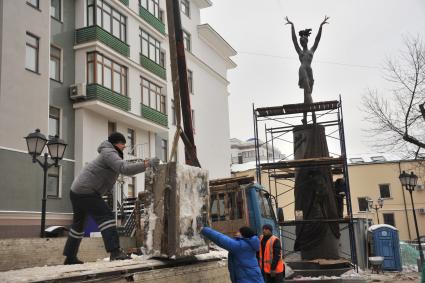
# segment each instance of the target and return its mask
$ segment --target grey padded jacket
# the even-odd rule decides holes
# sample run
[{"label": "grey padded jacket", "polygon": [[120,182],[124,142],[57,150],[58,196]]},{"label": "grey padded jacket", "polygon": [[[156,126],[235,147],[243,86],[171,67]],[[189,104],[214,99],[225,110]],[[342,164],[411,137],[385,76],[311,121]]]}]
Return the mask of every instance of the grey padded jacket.
[{"label": "grey padded jacket", "polygon": [[78,194],[91,194],[95,193],[101,195],[101,196],[112,190],[120,173],[121,174],[129,176],[139,173],[144,172],[145,168],[143,162],[132,163],[122,160],[114,146],[109,141],[105,141],[100,144],[97,150],[99,154],[96,159],[87,164],[82,170],[77,178],[73,182],[71,186],[71,191]]}]

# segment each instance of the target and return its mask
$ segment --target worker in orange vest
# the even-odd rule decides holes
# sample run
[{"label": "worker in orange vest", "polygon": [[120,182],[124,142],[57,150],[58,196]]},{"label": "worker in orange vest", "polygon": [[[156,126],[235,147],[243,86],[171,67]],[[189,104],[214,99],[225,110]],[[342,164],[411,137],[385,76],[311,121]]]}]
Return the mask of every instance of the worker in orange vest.
[{"label": "worker in orange vest", "polygon": [[266,283],[280,283],[284,282],[285,273],[284,272],[285,268],[283,259],[282,258],[282,252],[281,243],[279,238],[273,235],[273,227],[266,223],[263,227],[263,235],[260,236],[260,249],[258,254],[259,264],[260,268],[262,272]]}]

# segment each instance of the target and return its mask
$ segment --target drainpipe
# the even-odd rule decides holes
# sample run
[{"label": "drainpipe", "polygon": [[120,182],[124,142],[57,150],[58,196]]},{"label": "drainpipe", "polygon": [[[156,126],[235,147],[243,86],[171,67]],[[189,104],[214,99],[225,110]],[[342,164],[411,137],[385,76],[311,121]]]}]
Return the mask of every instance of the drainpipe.
[{"label": "drainpipe", "polygon": [[[401,186],[403,198],[403,200],[405,212],[407,227],[409,236],[409,240],[412,240],[410,229],[410,227],[408,217],[406,202],[405,196],[405,192],[403,188],[403,186]],[[399,174],[401,174],[401,163],[399,160],[398,164],[399,170]]]}]

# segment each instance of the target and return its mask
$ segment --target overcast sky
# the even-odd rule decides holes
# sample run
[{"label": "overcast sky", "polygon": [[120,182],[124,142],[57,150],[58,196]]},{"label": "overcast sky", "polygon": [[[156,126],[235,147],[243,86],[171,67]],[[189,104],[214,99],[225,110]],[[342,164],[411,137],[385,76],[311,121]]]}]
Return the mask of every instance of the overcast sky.
[{"label": "overcast sky", "polygon": [[365,132],[367,125],[359,108],[361,97],[369,89],[376,89],[385,95],[392,86],[383,79],[382,67],[387,57],[396,55],[403,47],[403,35],[420,35],[425,41],[425,0],[262,0],[213,0],[213,6],[202,10],[202,21],[210,24],[239,53],[233,59],[239,67],[229,71],[228,75],[230,96],[229,101],[231,137],[244,140],[253,136],[252,103],[259,107],[303,102],[303,90],[298,88],[298,74],[299,62],[292,43],[289,25],[284,25],[286,15],[293,22],[297,33],[300,29],[313,28],[309,43],[310,48],[314,40],[319,26],[325,15],[330,17],[329,24],[323,27],[322,36],[319,46],[315,53],[312,65],[315,81],[313,93],[313,101],[336,100],[341,93],[344,113],[347,149],[349,155],[372,154],[373,150]]}]

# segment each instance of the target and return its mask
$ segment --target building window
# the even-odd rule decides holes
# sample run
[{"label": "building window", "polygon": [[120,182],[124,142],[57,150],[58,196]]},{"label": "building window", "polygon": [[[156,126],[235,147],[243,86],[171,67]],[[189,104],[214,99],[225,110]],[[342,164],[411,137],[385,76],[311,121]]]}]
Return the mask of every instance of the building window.
[{"label": "building window", "polygon": [[159,11],[159,15],[158,19],[162,22],[164,22],[164,11],[160,9]]},{"label": "building window", "polygon": [[162,21],[160,18],[161,14],[160,16],[159,1],[157,0],[139,0],[139,5],[141,6],[148,11],[157,18],[161,20]]},{"label": "building window", "polygon": [[184,14],[188,17],[190,17],[190,4],[189,0],[181,0],[181,10],[183,13]]},{"label": "building window", "polygon": [[27,0],[26,3],[31,6],[35,8],[39,9],[39,0]]},{"label": "building window", "polygon": [[116,124],[117,123],[113,122],[108,121],[108,136],[113,133],[116,132]]},{"label": "building window", "polygon": [[47,197],[52,198],[58,198],[61,196],[60,193],[60,180],[61,166],[55,167],[57,166],[53,166],[48,169],[48,170],[46,190]]},{"label": "building window", "polygon": [[55,135],[60,136],[60,109],[50,106],[49,109],[49,138],[50,138],[57,136]]},{"label": "building window", "polygon": [[90,26],[95,25],[99,26],[122,41],[126,43],[126,17],[119,12],[113,8],[103,0],[87,0],[87,25]]},{"label": "building window", "polygon": [[192,109],[192,122],[193,132],[195,133],[196,126],[195,119],[195,110]]},{"label": "building window", "polygon": [[358,198],[358,201],[359,211],[364,212],[368,211],[368,202],[366,197],[362,197]]},{"label": "building window", "polygon": [[384,223],[395,227],[395,222],[394,213],[383,213],[383,215]]},{"label": "building window", "polygon": [[58,48],[52,45],[51,44],[50,51],[50,78],[57,81],[61,81],[61,55],[61,49]]},{"label": "building window", "polygon": [[189,93],[193,94],[193,72],[191,70],[187,70],[187,74],[188,84]]},{"label": "building window", "polygon": [[39,38],[27,32],[26,35],[26,69],[36,72],[38,72],[38,66],[39,46]]},{"label": "building window", "polygon": [[168,141],[164,139],[162,139],[161,142],[161,152],[162,158],[161,158],[163,162],[167,162],[168,148]]},{"label": "building window", "polygon": [[160,51],[160,56],[159,61],[160,59],[159,65],[164,68],[165,68],[165,63],[166,65],[165,60],[165,53],[164,51]]},{"label": "building window", "polygon": [[391,198],[390,189],[390,188],[389,184],[379,184],[380,196],[382,198]]},{"label": "building window", "polygon": [[153,83],[148,80],[147,80],[142,77],[141,80],[142,100],[142,104],[143,104],[160,112],[166,114],[166,107],[165,103],[166,97],[162,93],[162,88]]},{"label": "building window", "polygon": [[101,54],[96,52],[92,52],[87,54],[87,80],[88,84],[96,83],[114,91],[122,95],[127,95],[127,69],[126,67],[115,62]]},{"label": "building window", "polygon": [[349,159],[351,163],[364,163],[364,162],[363,158],[359,157],[361,158],[351,158]]},{"label": "building window", "polygon": [[56,20],[61,21],[61,1],[63,0],[51,0],[51,4],[50,11],[51,17],[55,18]]},{"label": "building window", "polygon": [[135,188],[136,178],[134,177],[130,177],[128,181],[127,187],[128,185],[127,196],[129,198],[134,198],[135,196]]},{"label": "building window", "polygon": [[165,61],[161,57],[161,51],[161,46],[159,41],[154,38],[148,33],[141,29],[140,30],[141,49],[142,55],[143,55],[159,65],[161,65],[161,61]]},{"label": "building window", "polygon": [[176,114],[174,100],[171,100],[171,104],[172,120],[172,125],[176,125]]},{"label": "building window", "polygon": [[133,129],[128,129],[127,134],[127,145],[126,145],[128,149],[128,154],[133,155],[135,155],[135,147],[134,149],[135,143],[135,133]]},{"label": "building window", "polygon": [[188,32],[184,31],[183,32],[183,37],[185,49],[190,52],[191,50],[191,36]]}]

